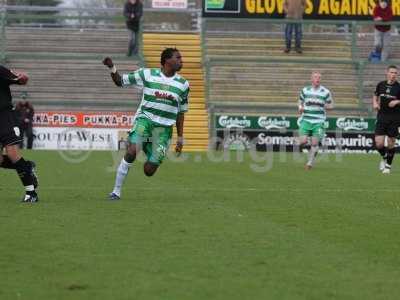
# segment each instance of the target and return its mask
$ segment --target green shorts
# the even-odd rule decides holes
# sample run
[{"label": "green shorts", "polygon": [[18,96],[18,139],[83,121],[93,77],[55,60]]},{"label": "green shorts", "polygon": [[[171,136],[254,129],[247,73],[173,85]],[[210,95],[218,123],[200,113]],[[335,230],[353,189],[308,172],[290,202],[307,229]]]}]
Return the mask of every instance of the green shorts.
[{"label": "green shorts", "polygon": [[325,133],[324,123],[311,123],[307,121],[303,120],[300,121],[299,134],[301,136],[310,136],[318,138],[320,140],[324,139]]},{"label": "green shorts", "polygon": [[157,165],[161,164],[164,159],[169,148],[170,143],[172,136],[172,126],[165,127],[158,124],[148,119],[143,118],[136,119],[132,130],[129,134],[128,141],[132,144],[141,145],[143,150],[147,157],[148,161]]}]

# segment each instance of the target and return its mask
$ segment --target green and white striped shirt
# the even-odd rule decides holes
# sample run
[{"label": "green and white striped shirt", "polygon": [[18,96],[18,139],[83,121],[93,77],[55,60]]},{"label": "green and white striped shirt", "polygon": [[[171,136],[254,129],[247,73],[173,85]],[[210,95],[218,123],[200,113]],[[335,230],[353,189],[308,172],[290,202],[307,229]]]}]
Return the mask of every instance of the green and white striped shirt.
[{"label": "green and white striped shirt", "polygon": [[304,106],[304,111],[300,119],[310,122],[308,123],[323,123],[326,118],[326,110],[325,105],[333,103],[332,97],[330,91],[326,88],[320,85],[316,90],[311,86],[307,86],[302,89],[300,95],[299,99],[300,105]]},{"label": "green and white striped shirt", "polygon": [[131,73],[123,74],[122,79],[123,86],[135,85],[143,87],[143,94],[141,102],[134,118],[144,117],[162,126],[170,126],[175,125],[178,113],[183,113],[188,111],[189,82],[177,73],[172,77],[166,77],[159,68],[142,68]]}]

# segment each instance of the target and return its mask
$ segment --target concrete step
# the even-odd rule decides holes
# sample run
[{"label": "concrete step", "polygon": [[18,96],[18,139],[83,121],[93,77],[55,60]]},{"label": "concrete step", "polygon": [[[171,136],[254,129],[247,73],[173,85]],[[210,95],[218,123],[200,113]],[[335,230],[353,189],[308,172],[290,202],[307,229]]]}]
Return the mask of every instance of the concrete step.
[{"label": "concrete step", "polygon": [[[196,133],[192,132],[192,129],[190,129],[190,132],[186,133],[184,131],[184,135],[185,139],[208,139],[209,135],[208,136],[208,132],[202,133]],[[189,131],[188,129],[187,131]]]},{"label": "concrete step", "polygon": [[207,122],[208,120],[208,115],[197,115],[192,113],[190,113],[194,111],[192,110],[185,114],[185,125],[188,122],[196,121],[200,121]]},{"label": "concrete step", "polygon": [[39,27],[15,27],[7,26],[6,29],[6,33],[18,34],[23,35],[30,35],[41,34],[57,36],[61,36],[71,34],[75,34],[93,36],[116,36],[120,34],[124,34],[128,31],[125,29],[117,29],[95,28],[66,28],[68,27],[61,28]]},{"label": "concrete step", "polygon": [[[166,48],[162,45],[147,44],[143,45],[143,50],[146,51],[159,51],[159,53]],[[183,52],[194,52],[198,50],[199,45],[184,45],[184,46],[179,48],[180,51]]]},{"label": "concrete step", "polygon": [[184,154],[186,152],[202,152],[207,151],[208,147],[207,145],[199,145],[195,146],[185,145],[183,150]]},{"label": "concrete step", "polygon": [[152,45],[157,48],[162,46],[164,48],[168,47],[177,48],[180,50],[187,46],[191,47],[194,46],[200,46],[201,42],[200,40],[186,40],[188,41],[182,40],[171,41],[169,40],[165,41],[155,40],[144,38],[143,43],[148,45]]},{"label": "concrete step", "polygon": [[[159,42],[165,41],[164,42],[164,43],[168,43],[168,41],[183,41],[184,43],[192,41],[199,41],[201,40],[200,35],[192,34],[184,34],[176,33],[178,34],[168,33],[165,34],[161,33],[145,33],[143,37],[144,37],[144,40],[153,40]],[[162,38],[160,41],[160,37]]]},{"label": "concrete step", "polygon": [[[185,124],[185,128],[189,128],[190,127],[190,131],[191,133],[206,134],[208,135],[208,131],[207,129],[203,127],[189,126],[186,122],[188,120],[185,120]],[[185,134],[185,129],[184,132]]]},{"label": "concrete step", "polygon": [[[188,72],[193,69],[202,69],[203,65],[199,62],[189,62],[186,60],[184,60],[183,68],[182,68],[181,72]],[[146,63],[147,67],[152,68],[156,68],[160,67],[160,63],[159,58],[157,59],[154,57],[152,57],[150,61],[149,59]]]},{"label": "concrete step", "polygon": [[[187,51],[181,51],[180,49],[180,52],[182,56],[183,63],[188,62],[195,62],[199,61],[200,63],[201,55],[201,54],[197,52]],[[160,59],[160,51],[157,51],[145,50],[144,53],[145,56],[149,58],[148,59],[155,61],[155,60],[159,61]]]},{"label": "concrete step", "polygon": [[[280,38],[260,37],[247,37],[246,35],[238,33],[235,37],[231,36],[231,37],[218,36],[214,37],[207,35],[206,40],[207,44],[210,43],[216,45],[219,41],[221,44],[225,43],[238,44],[238,43],[247,45],[262,44],[284,43],[284,37]],[[303,37],[302,43],[307,44],[326,45],[330,45],[335,46],[337,45],[348,46],[352,45],[350,40],[345,40],[338,38],[332,38],[331,36],[327,36],[324,38],[316,38],[316,36],[310,36],[308,37]]]},{"label": "concrete step", "polygon": [[284,57],[283,55],[287,55],[285,57],[316,57],[314,56],[321,57],[328,57],[333,59],[337,59],[339,58],[343,60],[344,58],[348,59],[352,57],[350,52],[341,52],[333,50],[329,51],[325,51],[323,52],[319,49],[314,50],[312,49],[304,49],[303,54],[298,54],[294,52],[289,54],[284,54],[283,49],[280,47],[274,49],[272,48],[264,50],[260,50],[244,49],[239,51],[227,49],[213,49],[208,51],[207,56],[212,58],[216,58],[222,55],[242,56],[249,56],[253,57],[260,56],[272,56],[276,59],[278,57]]},{"label": "concrete step", "polygon": [[[215,79],[213,78],[209,86],[213,89],[223,89],[228,88],[238,90],[249,89],[258,90],[293,90],[298,89],[311,84],[309,78],[301,78],[303,79],[295,78],[291,81],[290,78],[285,78],[281,81],[277,82],[275,78],[251,78],[244,80],[235,80]],[[349,87],[356,88],[352,83],[357,78],[348,76],[350,77],[346,78],[350,80],[338,80],[323,78],[321,84],[329,89],[340,89],[344,88],[346,89]]]},{"label": "concrete step", "polygon": [[[212,80],[211,84],[214,86],[227,85],[245,86],[252,85],[266,89],[265,83],[268,82],[269,86],[300,85],[309,84],[311,72],[287,73],[281,75],[277,75],[277,73],[246,73],[244,72],[240,74],[222,73],[217,73],[211,72],[210,77]],[[322,75],[321,80],[322,85],[329,83],[332,85],[353,85],[354,80],[357,79],[356,74],[339,74],[330,73],[321,71]],[[276,79],[279,76],[279,80]]]},{"label": "concrete step", "polygon": [[[159,57],[159,52],[155,52],[149,53],[144,52],[144,54],[149,62],[153,62],[153,63],[157,62],[159,65],[160,55]],[[201,63],[201,57],[197,55],[195,56],[188,56],[184,58],[183,62],[185,67],[187,63]]]},{"label": "concrete step", "polygon": [[302,71],[323,70],[354,70],[354,65],[349,63],[344,64],[336,63],[311,63],[287,62],[266,62],[258,61],[252,62],[246,61],[242,62],[233,60],[232,63],[226,62],[219,63],[213,65],[213,69],[224,70],[235,70],[238,72],[241,70],[248,70],[257,71],[261,70],[261,72],[270,69],[274,71],[279,70],[286,71],[285,74],[289,70],[293,70],[297,71],[304,70]]},{"label": "concrete step", "polygon": [[198,128],[208,128],[208,126],[207,122],[206,122],[202,120],[194,120],[190,121],[190,127],[187,123],[185,119],[185,128],[193,127]]},{"label": "concrete step", "polygon": [[[232,96],[240,96],[244,98],[248,96],[273,97],[281,96],[293,98],[298,99],[300,89],[294,90],[244,90],[222,89],[213,89],[210,92],[210,97],[218,96],[219,97],[224,97],[228,98]],[[357,89],[349,89],[347,90],[333,90],[332,94],[334,98],[349,97],[357,97]]]},{"label": "concrete step", "polygon": [[48,53],[49,56],[55,53],[66,55],[75,53],[90,54],[90,53],[97,54],[122,54],[126,53],[126,45],[115,46],[104,49],[104,45],[68,45],[62,44],[63,45],[48,44],[50,45],[43,44],[39,44],[33,45],[25,44],[13,45],[7,44],[5,51],[8,52],[17,52],[21,55],[27,55],[30,53],[35,52]]},{"label": "concrete step", "polygon": [[335,78],[339,74],[346,76],[354,76],[358,74],[355,68],[349,69],[333,68],[317,67],[313,68],[290,67],[286,68],[285,66],[276,67],[262,66],[262,65],[257,68],[251,68],[247,67],[233,66],[229,68],[222,68],[219,66],[212,66],[210,72],[211,75],[220,76],[227,76],[235,78],[246,78],[247,75],[252,77],[259,76],[276,76],[278,75],[283,77],[294,76],[302,76],[306,73],[310,75],[313,71],[318,70],[322,74],[324,78],[328,77]]},{"label": "concrete step", "polygon": [[[209,142],[209,136],[205,137],[192,138],[192,137],[187,138],[186,135],[188,134],[184,133],[184,143],[183,152],[198,151],[207,151]],[[175,137],[174,141],[178,140]]]},{"label": "concrete step", "polygon": [[[309,59],[309,57],[316,57],[316,55],[312,53],[307,54],[307,53],[300,54],[294,53],[287,54],[277,52],[270,55],[271,57],[272,55],[274,60],[284,60],[288,61],[292,60],[297,62],[302,59]],[[232,60],[238,61],[243,60],[254,60],[265,59],[265,55],[264,54],[262,58],[258,55],[235,55],[234,60],[231,56]],[[328,56],[317,56],[320,58],[322,57],[332,62],[338,62],[347,61],[351,62],[351,57],[343,56],[332,57]],[[225,60],[227,59],[227,55],[217,54],[219,55],[208,55],[208,58],[211,58],[217,60]]]},{"label": "concrete step", "polygon": [[[211,94],[210,97],[210,103],[215,102],[229,102],[244,103],[253,102],[266,103],[270,102],[275,103],[288,103],[294,105],[292,106],[297,106],[296,98],[288,96],[282,96],[276,95],[278,96],[260,95],[249,95],[245,96],[239,95],[231,95],[227,96],[223,94]],[[335,103],[358,103],[358,97],[351,97],[347,98],[343,97],[335,97],[334,100]]]},{"label": "concrete step", "polygon": [[[66,94],[56,94],[48,93],[50,94],[43,93],[29,92],[26,99],[30,101],[40,101],[55,102],[59,101],[64,102],[69,102],[80,103],[83,105],[86,103],[95,104],[99,106],[103,106],[112,103],[116,105],[120,105],[122,103],[129,106],[137,106],[140,100],[139,98],[126,98],[118,97],[118,99],[114,96],[110,96],[106,95],[102,97],[84,94],[78,95]],[[19,93],[13,93],[15,99],[22,99],[23,95]]]},{"label": "concrete step", "polygon": [[[244,104],[236,101],[212,101],[208,103],[220,110],[223,106],[225,110],[229,107],[235,107],[240,108],[240,112],[247,110],[255,111],[259,112],[265,107],[269,107],[275,111],[277,107],[280,108],[291,109],[295,112],[297,112],[297,105],[293,105],[293,103],[288,103],[277,101],[265,102],[251,101],[247,101],[245,106]],[[345,103],[335,103],[335,109],[351,109],[360,110],[358,103],[350,103],[345,102]]]}]

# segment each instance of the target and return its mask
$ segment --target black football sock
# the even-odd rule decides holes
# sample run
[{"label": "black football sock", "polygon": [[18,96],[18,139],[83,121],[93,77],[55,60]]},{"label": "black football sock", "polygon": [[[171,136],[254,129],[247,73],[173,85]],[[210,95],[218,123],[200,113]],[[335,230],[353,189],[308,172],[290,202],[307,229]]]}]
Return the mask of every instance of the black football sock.
[{"label": "black football sock", "polygon": [[383,159],[386,159],[387,157],[387,148],[385,147],[381,147],[383,148],[377,148],[378,153],[379,152]]},{"label": "black football sock", "polygon": [[392,149],[388,149],[387,152],[387,164],[391,166],[395,155],[395,148],[390,148]]},{"label": "black football sock", "polygon": [[1,168],[10,169],[16,169],[15,164],[11,161],[7,155],[2,155],[2,161],[0,165]]},{"label": "black football sock", "polygon": [[24,160],[24,158],[19,159],[15,164],[16,170],[27,192],[28,190],[29,192],[34,191],[34,180],[32,175],[31,172],[29,163]]}]

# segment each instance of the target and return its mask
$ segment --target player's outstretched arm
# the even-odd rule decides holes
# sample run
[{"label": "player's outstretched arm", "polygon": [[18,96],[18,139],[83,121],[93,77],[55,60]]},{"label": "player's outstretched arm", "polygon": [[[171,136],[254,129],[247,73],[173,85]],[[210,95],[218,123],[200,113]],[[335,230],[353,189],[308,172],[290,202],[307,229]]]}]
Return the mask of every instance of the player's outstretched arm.
[{"label": "player's outstretched arm", "polygon": [[327,104],[326,105],[326,109],[331,110],[334,108],[334,104],[333,103],[329,103]]},{"label": "player's outstretched arm", "polygon": [[300,101],[299,100],[298,107],[298,111],[300,115],[304,112],[304,106],[302,102]]},{"label": "player's outstretched arm", "polygon": [[178,155],[180,155],[182,151],[183,145],[184,140],[183,139],[184,118],[184,113],[178,113],[177,120],[176,119],[177,136],[177,140],[175,150]]},{"label": "player's outstretched arm", "polygon": [[105,57],[103,60],[103,64],[109,68],[111,72],[111,77],[116,85],[120,87],[122,87],[122,78],[118,72],[111,58],[109,57]]},{"label": "player's outstretched arm", "polygon": [[16,83],[20,85],[26,85],[29,79],[28,75],[25,73],[16,73],[17,76],[16,81],[17,81]]},{"label": "player's outstretched arm", "polygon": [[374,95],[372,101],[373,109],[377,111],[381,110],[380,109],[380,104],[378,98],[378,96]]},{"label": "player's outstretched arm", "polygon": [[0,79],[3,80],[15,81],[15,80],[17,77],[17,75],[7,68],[3,66],[0,66]]},{"label": "player's outstretched arm", "polygon": [[4,82],[9,85],[14,84],[24,85],[28,82],[29,78],[27,74],[25,73],[18,73],[14,72],[3,66],[0,66],[0,79],[3,83]]}]

